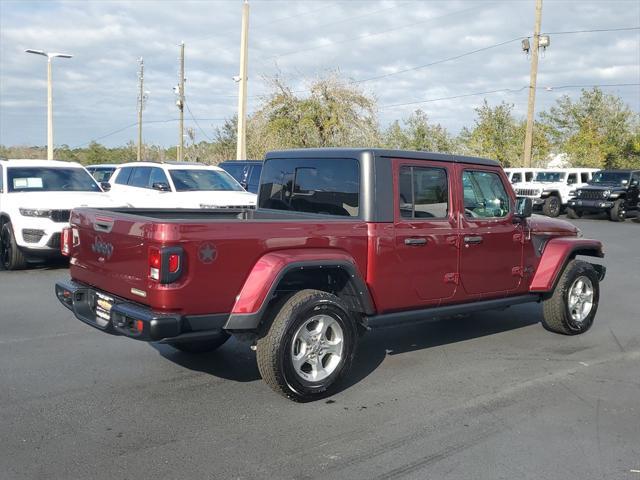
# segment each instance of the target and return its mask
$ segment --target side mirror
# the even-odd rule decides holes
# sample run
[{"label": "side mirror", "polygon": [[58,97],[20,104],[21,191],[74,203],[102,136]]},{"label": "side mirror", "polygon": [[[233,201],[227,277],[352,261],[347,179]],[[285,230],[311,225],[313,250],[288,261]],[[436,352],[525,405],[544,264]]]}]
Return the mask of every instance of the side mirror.
[{"label": "side mirror", "polygon": [[637,187],[639,184],[638,180],[632,180],[630,184],[630,186],[635,187]]},{"label": "side mirror", "polygon": [[531,217],[533,209],[533,203],[531,198],[527,197],[517,197],[514,216],[519,219],[523,219],[526,218]]},{"label": "side mirror", "polygon": [[110,191],[111,187],[111,184],[108,182],[100,182],[100,185],[103,191],[107,192]]},{"label": "side mirror", "polygon": [[157,183],[153,183],[152,188],[155,190],[166,192],[171,190],[168,184],[164,182],[155,182]]}]

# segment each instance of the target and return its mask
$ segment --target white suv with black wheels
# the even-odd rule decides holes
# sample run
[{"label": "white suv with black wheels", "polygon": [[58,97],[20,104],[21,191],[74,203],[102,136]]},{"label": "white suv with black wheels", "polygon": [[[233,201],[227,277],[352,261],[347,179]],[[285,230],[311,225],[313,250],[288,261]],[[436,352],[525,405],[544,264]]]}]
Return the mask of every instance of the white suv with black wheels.
[{"label": "white suv with black wheels", "polygon": [[62,230],[68,223],[71,209],[82,206],[95,207],[112,207],[117,206],[101,188],[84,167],[78,163],[43,160],[0,160],[0,262],[3,268],[9,270],[25,268],[29,260],[44,258],[60,254],[60,235]]},{"label": "white suv with black wheels", "polygon": [[565,169],[547,169],[537,172],[533,182],[514,185],[514,189],[517,196],[532,198],[534,209],[541,209],[543,214],[552,217],[557,217],[567,205],[570,199],[574,197],[576,189],[586,185],[591,179],[593,175],[599,169],[581,168],[569,168]]},{"label": "white suv with black wheels", "polygon": [[114,200],[125,199],[128,204],[137,208],[187,208],[191,209],[208,208],[232,208],[247,209],[256,207],[256,195],[248,192],[230,175],[221,168],[197,163],[175,162],[156,163],[152,162],[137,162],[119,165],[106,186]]}]

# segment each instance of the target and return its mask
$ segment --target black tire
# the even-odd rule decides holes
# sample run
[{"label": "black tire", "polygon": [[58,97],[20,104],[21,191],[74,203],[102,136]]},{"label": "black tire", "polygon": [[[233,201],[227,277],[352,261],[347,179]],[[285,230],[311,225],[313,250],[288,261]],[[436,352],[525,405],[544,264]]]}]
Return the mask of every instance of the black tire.
[{"label": "black tire", "polygon": [[614,202],[613,207],[609,211],[609,217],[611,221],[618,222],[624,222],[626,219],[626,214],[624,202],[624,199],[619,199]]},{"label": "black tire", "polygon": [[176,342],[170,342],[169,345],[176,349],[186,353],[190,353],[194,354],[210,352],[216,350],[224,344],[229,338],[229,334],[223,332],[217,337],[212,339]]},{"label": "black tire", "polygon": [[26,268],[27,264],[26,258],[16,243],[14,232],[11,223],[7,222],[2,225],[2,229],[0,231],[0,262],[5,270],[20,270]]},{"label": "black tire", "polygon": [[[578,260],[572,260],[566,266],[552,294],[543,301],[543,318],[542,323],[544,328],[552,332],[568,335],[575,335],[583,333],[591,328],[597,311],[599,300],[599,278],[598,274],[592,265],[586,262]],[[572,316],[571,308],[569,302],[569,291],[578,280],[585,277],[591,282],[593,292],[591,306],[586,317],[577,322]]]},{"label": "black tire", "polygon": [[577,211],[570,207],[567,207],[567,217],[570,219],[578,219],[582,217],[583,216],[583,212],[581,211]]},{"label": "black tire", "polygon": [[555,195],[553,195],[546,198],[543,205],[542,210],[544,215],[551,217],[557,217],[560,215],[562,207],[561,203],[560,198]]},{"label": "black tire", "polygon": [[[336,296],[326,292],[315,290],[303,290],[282,301],[279,308],[274,309],[274,318],[266,334],[257,341],[257,359],[258,367],[263,379],[274,391],[294,401],[303,402],[317,399],[327,395],[348,372],[356,352],[358,333],[356,323],[353,316]],[[318,381],[311,380],[311,373],[305,379],[294,367],[293,358],[297,333],[315,317],[320,315],[331,317],[326,321],[335,321],[341,329],[342,341],[342,352],[337,363],[331,367],[331,373],[325,378]],[[332,354],[320,352],[318,360],[323,366],[326,359],[332,360]]]}]

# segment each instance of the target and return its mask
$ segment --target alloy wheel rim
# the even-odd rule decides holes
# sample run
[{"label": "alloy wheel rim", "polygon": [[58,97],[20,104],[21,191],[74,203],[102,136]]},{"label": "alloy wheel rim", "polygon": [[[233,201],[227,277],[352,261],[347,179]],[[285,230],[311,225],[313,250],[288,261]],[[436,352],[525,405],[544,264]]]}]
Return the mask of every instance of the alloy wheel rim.
[{"label": "alloy wheel rim", "polygon": [[573,283],[569,290],[567,297],[567,302],[569,313],[573,321],[577,324],[582,323],[588,316],[590,314],[593,307],[594,299],[594,289],[592,281],[587,276],[579,276]]},{"label": "alloy wheel rim", "polygon": [[304,322],[294,334],[291,346],[291,364],[296,374],[305,381],[316,382],[323,381],[336,371],[342,360],[344,351],[344,332],[337,320],[331,316],[323,314],[313,316]]}]

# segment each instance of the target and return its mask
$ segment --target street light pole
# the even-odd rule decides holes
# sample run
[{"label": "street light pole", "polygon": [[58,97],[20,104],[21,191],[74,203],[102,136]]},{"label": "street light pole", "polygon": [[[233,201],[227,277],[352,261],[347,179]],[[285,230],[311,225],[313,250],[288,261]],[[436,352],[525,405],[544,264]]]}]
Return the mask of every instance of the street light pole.
[{"label": "street light pole", "polygon": [[72,55],[60,53],[49,53],[39,50],[28,49],[24,52],[48,57],[47,58],[47,160],[53,160],[54,153],[53,130],[53,106],[52,73],[52,60],[54,57],[65,58],[72,58]]}]

